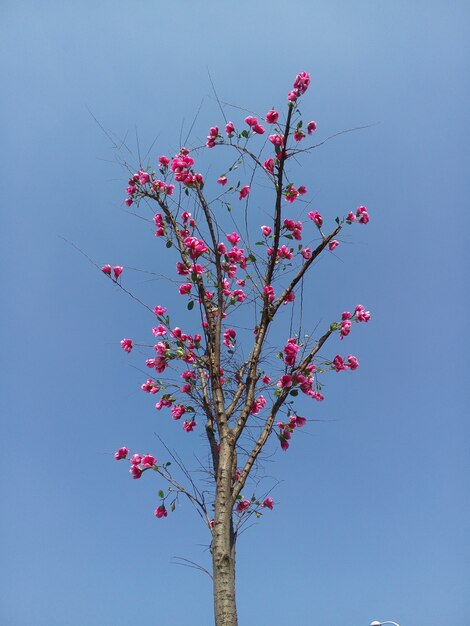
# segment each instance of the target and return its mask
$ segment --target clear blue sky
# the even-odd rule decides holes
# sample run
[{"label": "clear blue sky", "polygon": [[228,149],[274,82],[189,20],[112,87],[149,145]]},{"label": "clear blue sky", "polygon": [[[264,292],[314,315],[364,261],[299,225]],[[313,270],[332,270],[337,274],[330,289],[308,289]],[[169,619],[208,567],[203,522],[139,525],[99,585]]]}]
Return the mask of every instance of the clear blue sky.
[{"label": "clear blue sky", "polygon": [[[328,378],[327,401],[312,408],[320,421],[268,470],[282,482],[274,493],[277,509],[241,537],[237,556],[240,625],[364,626],[374,619],[394,619],[404,626],[437,626],[466,621],[470,610],[469,481],[467,339],[469,243],[469,3],[462,1],[257,2],[47,1],[3,0],[0,7],[2,166],[1,266],[2,270],[2,412],[1,623],[10,626],[122,626],[135,622],[182,626],[207,626],[212,620],[210,580],[197,572],[171,564],[175,555],[208,564],[207,533],[186,504],[163,522],[152,517],[158,484],[149,480],[133,481],[111,455],[120,445],[159,453],[156,430],[191,458],[190,444],[198,443],[157,413],[139,388],[143,375],[119,348],[120,338],[147,334],[148,317],[60,238],[71,240],[100,262],[172,272],[146,225],[125,213],[122,201],[127,176],[90,112],[107,128],[127,138],[137,161],[136,134],[143,155],[157,137],[151,157],[178,149],[182,120],[186,129],[203,101],[194,136],[204,137],[210,124],[221,121],[211,94],[208,67],[222,99],[261,112],[282,101],[297,71],[307,70],[313,77],[302,110],[319,123],[319,139],[346,128],[380,122],[368,130],[345,135],[319,149],[304,169],[305,180],[325,216],[365,203],[373,219],[367,228],[355,228],[336,254],[319,265],[309,296],[312,321],[325,320],[360,301],[373,311],[372,323],[355,328],[347,346],[362,362],[356,374]],[[127,270],[126,278],[136,292],[154,304],[175,291]]]}]

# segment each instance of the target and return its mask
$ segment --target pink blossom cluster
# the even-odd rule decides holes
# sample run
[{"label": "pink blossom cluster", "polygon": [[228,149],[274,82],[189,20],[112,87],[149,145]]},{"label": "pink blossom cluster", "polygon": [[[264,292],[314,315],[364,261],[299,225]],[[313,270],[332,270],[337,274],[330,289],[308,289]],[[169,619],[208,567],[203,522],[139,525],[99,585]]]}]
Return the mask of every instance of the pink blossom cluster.
[{"label": "pink blossom cluster", "polygon": [[287,230],[291,232],[293,237],[297,240],[301,240],[302,238],[302,222],[299,221],[295,222],[294,220],[290,219],[285,219],[284,222],[284,226]]},{"label": "pink blossom cluster", "polygon": [[307,422],[306,418],[295,415],[289,416],[289,423],[279,422],[277,424],[279,431],[278,437],[281,445],[281,449],[285,451],[289,448],[289,443],[292,434],[296,428],[303,427]]},{"label": "pink blossom cluster", "polygon": [[158,194],[163,193],[167,195],[172,195],[174,190],[175,186],[174,184],[167,184],[164,182],[160,180],[156,180],[152,181],[152,187],[154,191]]},{"label": "pink blossom cluster", "polygon": [[111,267],[111,265],[107,264],[100,268],[102,272],[107,275],[111,277],[111,272],[113,272],[114,276],[114,280],[117,280],[122,273],[123,271],[123,267],[121,266],[117,266]]},{"label": "pink blossom cluster", "polygon": [[189,252],[190,257],[193,259],[197,259],[201,255],[210,250],[203,240],[197,238],[193,236],[189,236],[184,239],[184,243]]},{"label": "pink blossom cluster", "polygon": [[127,206],[131,206],[139,190],[138,185],[144,186],[150,182],[150,174],[141,169],[131,177],[128,182],[128,187],[126,188],[126,192],[128,197],[125,199],[125,203]]},{"label": "pink blossom cluster", "polygon": [[342,312],[342,319],[340,327],[340,339],[342,339],[348,335],[351,331],[352,321],[359,322],[368,322],[370,319],[370,311],[366,311],[364,305],[358,304],[355,308],[353,316],[349,311]]},{"label": "pink blossom cluster", "polygon": [[292,367],[295,365],[297,354],[299,350],[299,346],[296,338],[289,338],[286,344],[283,349],[284,355],[284,361],[288,367]]},{"label": "pink blossom cluster", "polygon": [[236,333],[234,329],[230,328],[224,331],[223,341],[224,345],[228,347],[229,348],[234,348],[235,346],[236,345],[232,342],[234,341],[236,337]]},{"label": "pink blossom cluster", "polygon": [[343,370],[348,370],[346,369],[354,370],[358,368],[359,364],[357,357],[353,355],[348,355],[346,361],[340,355],[336,355],[333,360],[332,367],[336,372]]},{"label": "pink blossom cluster", "polygon": [[[286,245],[283,245],[278,248],[276,255],[277,260],[284,259],[290,260],[293,258],[293,254],[292,250],[287,247]],[[273,252],[273,248],[268,246],[267,251],[267,256],[271,256]]]},{"label": "pink blossom cluster", "polygon": [[206,146],[209,148],[213,148],[216,144],[216,140],[219,136],[219,131],[218,127],[215,126],[210,128],[209,134],[207,137]]},{"label": "pink blossom cluster", "polygon": [[254,400],[252,405],[251,407],[250,414],[255,415],[259,414],[259,412],[263,409],[266,404],[266,399],[261,395],[256,399]]},{"label": "pink blossom cluster", "polygon": [[255,134],[259,134],[261,135],[265,133],[265,128],[261,125],[259,123],[257,118],[252,116],[247,116],[249,117],[245,118],[245,122],[251,129]]},{"label": "pink blossom cluster", "polygon": [[189,150],[183,147],[177,155],[172,159],[170,167],[171,170],[174,174],[176,181],[182,183],[188,187],[194,187],[198,186],[202,188],[204,184],[204,179],[200,173],[193,174],[192,167],[194,164],[194,159],[189,156]]},{"label": "pink blossom cluster", "polygon": [[295,102],[298,98],[306,92],[309,86],[310,82],[310,76],[307,72],[302,72],[297,75],[293,85],[293,89],[289,92],[288,97],[289,102]]},{"label": "pink blossom cluster", "polygon": [[[131,467],[129,471],[134,479],[140,478],[142,474],[145,470],[153,468],[156,464],[156,460],[154,456],[150,454],[143,455],[139,454],[134,454],[130,459]],[[116,460],[126,459],[130,451],[125,447],[121,447],[114,455]]]},{"label": "pink blossom cluster", "polygon": [[351,210],[346,217],[346,223],[351,224],[357,219],[359,224],[366,224],[370,221],[368,213],[366,207],[362,206],[357,208],[355,215]]},{"label": "pink blossom cluster", "polygon": [[141,388],[144,392],[152,394],[158,393],[160,390],[160,386],[152,379],[147,379],[147,381],[141,385]]}]

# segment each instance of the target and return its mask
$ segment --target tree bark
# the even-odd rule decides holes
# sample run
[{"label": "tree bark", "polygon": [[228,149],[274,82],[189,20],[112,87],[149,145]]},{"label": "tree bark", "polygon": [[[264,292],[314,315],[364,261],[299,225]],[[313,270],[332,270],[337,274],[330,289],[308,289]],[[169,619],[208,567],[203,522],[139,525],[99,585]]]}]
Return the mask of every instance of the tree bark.
[{"label": "tree bark", "polygon": [[226,444],[222,443],[219,464],[216,489],[215,512],[212,546],[213,574],[215,626],[238,626],[235,590],[235,551],[236,537],[233,526],[232,514],[233,504],[231,490],[233,479],[232,463],[233,451]]}]

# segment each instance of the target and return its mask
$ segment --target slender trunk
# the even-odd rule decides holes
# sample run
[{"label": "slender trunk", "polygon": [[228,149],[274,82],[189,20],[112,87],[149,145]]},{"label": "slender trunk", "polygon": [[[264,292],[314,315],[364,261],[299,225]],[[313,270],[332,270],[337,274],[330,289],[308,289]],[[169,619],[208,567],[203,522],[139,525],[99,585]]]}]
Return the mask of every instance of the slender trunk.
[{"label": "slender trunk", "polygon": [[220,459],[215,502],[215,522],[213,530],[212,551],[213,571],[215,626],[238,626],[235,591],[235,549],[236,539],[233,526],[232,514],[231,486],[233,481],[232,462],[233,451],[222,444]]}]

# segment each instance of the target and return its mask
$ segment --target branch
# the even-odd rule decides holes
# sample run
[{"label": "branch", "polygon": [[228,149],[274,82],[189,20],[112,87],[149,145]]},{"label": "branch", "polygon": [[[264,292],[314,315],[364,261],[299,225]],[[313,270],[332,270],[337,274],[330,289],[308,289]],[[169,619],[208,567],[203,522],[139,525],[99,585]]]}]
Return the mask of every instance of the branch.
[{"label": "branch", "polygon": [[[284,388],[272,408],[264,426],[263,430],[249,456],[238,480],[233,489],[232,496],[234,502],[241,491],[251,470],[253,465],[271,433],[275,418],[278,411],[286,400],[290,390],[289,388]],[[330,329],[323,335],[298,367],[293,370],[292,374],[305,372],[307,366],[329,337],[334,331]]]},{"label": "branch", "polygon": [[343,224],[339,224],[328,236],[324,237],[322,241],[312,253],[311,258],[304,263],[295,277],[277,300],[272,306],[270,312],[271,319],[273,317],[285,299],[302,278],[314,261],[330,242],[343,228]]}]

